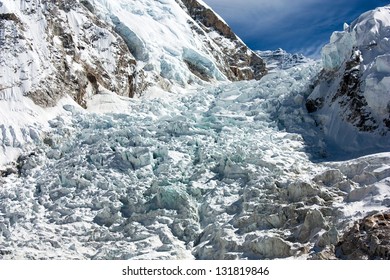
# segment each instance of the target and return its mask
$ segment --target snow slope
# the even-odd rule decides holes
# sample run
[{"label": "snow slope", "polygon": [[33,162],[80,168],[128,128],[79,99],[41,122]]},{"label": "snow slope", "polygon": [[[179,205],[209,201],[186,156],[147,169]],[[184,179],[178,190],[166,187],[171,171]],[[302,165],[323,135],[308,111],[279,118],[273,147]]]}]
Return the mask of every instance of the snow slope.
[{"label": "snow slope", "polygon": [[131,51],[140,62],[140,66],[147,72],[151,71],[159,74],[168,84],[177,83],[182,86],[202,81],[217,80],[222,81],[227,80],[258,79],[266,73],[264,63],[234,34],[226,23],[202,1],[188,0],[168,0],[160,1],[142,0],[134,1],[118,0],[114,1],[98,0],[89,1],[94,7],[98,15],[106,21],[113,24],[117,33],[124,37]]},{"label": "snow slope", "polygon": [[203,42],[193,35],[194,31],[187,22],[192,20],[188,14],[174,1],[148,1],[144,0],[136,1],[112,1],[99,0],[90,2],[105,20],[113,23],[117,32],[128,38],[128,43],[130,49],[140,63],[146,65],[140,67],[145,67],[149,70],[154,70],[169,81],[174,81],[182,85],[189,83],[194,79],[185,62],[185,60],[192,62],[207,71],[206,75],[216,80],[226,80],[226,78],[217,67],[211,55],[201,51],[204,47]]}]

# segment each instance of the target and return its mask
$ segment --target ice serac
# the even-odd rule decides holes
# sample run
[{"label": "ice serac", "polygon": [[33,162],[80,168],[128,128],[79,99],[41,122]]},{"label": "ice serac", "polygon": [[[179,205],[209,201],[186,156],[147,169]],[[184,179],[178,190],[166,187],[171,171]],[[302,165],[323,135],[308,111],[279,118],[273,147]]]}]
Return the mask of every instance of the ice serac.
[{"label": "ice serac", "polygon": [[309,97],[306,104],[308,110],[316,116],[318,122],[324,129],[329,140],[345,150],[353,151],[372,150],[382,149],[390,146],[389,134],[390,128],[390,94],[388,90],[390,86],[390,73],[389,69],[390,55],[390,6],[386,6],[364,13],[349,26],[345,23],[343,32],[336,32],[331,36],[330,43],[325,46],[322,51],[322,58],[324,70],[321,74],[317,86]]},{"label": "ice serac", "polygon": [[[327,137],[337,130],[325,126],[329,113],[340,131],[350,129],[343,145],[355,148],[363,145],[355,136],[386,146],[386,122],[370,131],[343,117],[360,111],[353,105],[364,99],[369,104],[362,107],[375,121],[386,115],[375,96],[386,92],[387,84],[383,90],[370,90],[389,76],[388,45],[379,38],[367,48],[358,41],[376,30],[386,35],[387,7],[369,13],[332,39],[332,45],[324,49],[324,72],[321,62],[308,61],[287,69],[276,68],[259,80],[228,82],[240,76],[230,76],[229,71],[237,66],[251,74],[251,52],[244,47],[222,20],[200,1],[152,0],[96,0],[64,1],[24,0],[0,1],[0,215],[0,259],[258,259],[293,258],[307,259],[360,258],[384,259],[389,257],[390,153],[373,154],[348,160],[323,162],[329,150],[323,139],[323,131],[315,124],[322,120]],[[317,122],[307,112],[306,107],[316,114]],[[369,19],[377,14],[381,24]],[[386,94],[378,100],[388,104]],[[256,57],[259,69],[265,65]],[[339,132],[334,138],[342,143]],[[143,93],[139,99],[129,97]],[[317,87],[312,84],[320,76]]]}]

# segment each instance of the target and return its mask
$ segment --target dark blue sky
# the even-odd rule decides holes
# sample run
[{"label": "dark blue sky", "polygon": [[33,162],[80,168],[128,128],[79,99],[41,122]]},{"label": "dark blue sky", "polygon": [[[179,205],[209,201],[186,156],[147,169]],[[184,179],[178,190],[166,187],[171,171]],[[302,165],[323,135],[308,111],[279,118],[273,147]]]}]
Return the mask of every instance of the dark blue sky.
[{"label": "dark blue sky", "polygon": [[282,48],[289,52],[294,52],[302,53],[308,56],[317,57],[323,45],[328,42],[333,31],[342,30],[344,21],[349,24],[361,14],[376,7],[382,6],[390,4],[390,0],[271,0],[203,0],[225,19],[225,20],[245,43],[254,50],[270,50]]}]

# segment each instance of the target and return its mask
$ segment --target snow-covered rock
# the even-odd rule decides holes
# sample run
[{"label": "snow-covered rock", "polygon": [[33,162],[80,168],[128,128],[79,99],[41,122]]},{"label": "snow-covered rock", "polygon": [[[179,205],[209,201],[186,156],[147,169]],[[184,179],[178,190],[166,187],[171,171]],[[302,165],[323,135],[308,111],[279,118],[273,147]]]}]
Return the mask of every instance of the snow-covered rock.
[{"label": "snow-covered rock", "polygon": [[345,30],[341,32],[336,32],[331,36],[330,43],[322,49],[322,58],[324,70],[319,79],[318,84],[307,100],[307,107],[309,111],[314,113],[318,123],[324,130],[329,141],[343,150],[361,152],[390,148],[389,134],[390,128],[390,95],[388,90],[390,86],[389,60],[390,44],[390,6],[386,6],[364,13],[349,26],[345,24]]},{"label": "snow-covered rock", "polygon": [[[202,28],[206,35],[212,39],[211,46],[212,54],[218,66],[227,77],[231,80],[238,80],[259,79],[267,72],[265,64],[258,54],[249,49],[234,33],[224,20],[220,17],[209,7],[202,1],[196,0],[181,0],[193,20]],[[207,37],[203,39],[205,42],[209,41]],[[199,35],[204,36],[200,31]],[[177,0],[175,1],[179,3],[181,1]]]},{"label": "snow-covered rock", "polygon": [[[48,1],[44,2],[33,0],[31,1],[5,1],[0,9],[1,14],[14,15],[9,19],[2,19],[1,33],[3,37],[1,45],[1,69],[3,73],[0,78],[0,82],[3,86],[1,93],[2,99],[19,98],[23,96],[28,96],[37,104],[44,107],[56,105],[58,100],[67,94],[74,98],[80,105],[85,106],[85,98],[97,93],[103,88],[115,92],[120,95],[133,96],[136,91],[136,61],[119,35],[114,32],[109,24],[100,20],[85,7],[77,1],[60,2],[56,5]],[[11,71],[14,75],[5,75]]]}]

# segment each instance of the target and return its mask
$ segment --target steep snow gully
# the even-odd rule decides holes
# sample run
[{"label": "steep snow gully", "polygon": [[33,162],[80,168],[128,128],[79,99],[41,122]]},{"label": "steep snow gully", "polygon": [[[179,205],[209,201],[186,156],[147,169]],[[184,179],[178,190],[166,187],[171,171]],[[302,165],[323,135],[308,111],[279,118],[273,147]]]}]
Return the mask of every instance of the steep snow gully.
[{"label": "steep snow gully", "polygon": [[[132,99],[104,90],[87,98],[84,108],[66,96],[51,108],[41,108],[22,95],[0,99],[0,140],[3,159],[0,168],[0,259],[271,259],[282,258],[305,259],[366,258],[389,258],[389,247],[379,235],[372,239],[367,225],[376,230],[389,215],[376,215],[374,220],[364,219],[359,234],[369,241],[355,242],[357,222],[367,216],[388,211],[390,206],[390,152],[358,154],[356,141],[347,158],[336,157],[341,149],[329,140],[325,105],[312,112],[308,112],[308,100],[328,102],[322,91],[327,81],[340,80],[351,57],[346,57],[336,70],[325,72],[323,62],[300,59],[296,64],[291,60],[288,67],[275,68],[259,80],[243,81],[216,81],[178,88],[172,93],[152,87],[143,96]],[[340,47],[335,39],[324,51],[325,58]],[[370,138],[383,143],[386,134],[383,129]],[[343,120],[338,123],[339,132],[344,125],[350,134],[353,128]],[[359,254],[351,253],[354,242],[359,244]],[[389,8],[382,8],[378,13],[387,14]],[[161,5],[173,1],[156,1]],[[375,92],[370,89],[369,98]]]}]

